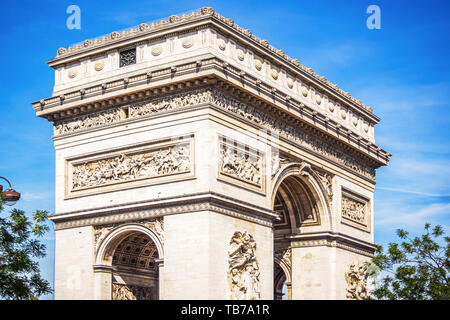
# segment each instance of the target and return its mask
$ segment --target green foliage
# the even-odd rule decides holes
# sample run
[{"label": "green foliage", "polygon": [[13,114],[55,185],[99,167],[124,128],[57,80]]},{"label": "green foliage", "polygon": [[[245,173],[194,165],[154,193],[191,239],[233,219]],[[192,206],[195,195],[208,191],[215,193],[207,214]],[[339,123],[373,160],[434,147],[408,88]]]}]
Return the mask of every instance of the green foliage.
[{"label": "green foliage", "polygon": [[[404,241],[400,243],[390,243],[386,253],[381,246],[377,246],[374,258],[371,263],[372,269],[378,269],[377,273],[382,272],[386,274],[380,281],[375,282],[375,290],[372,292],[373,298],[380,299],[403,300],[446,300],[450,299],[450,285],[449,280],[450,264],[449,260],[450,252],[450,238],[444,235],[442,227],[438,225],[433,228],[429,224],[425,224],[425,233],[419,237],[411,239],[408,232],[401,229],[397,230],[397,236]],[[446,246],[438,244],[444,242]]]},{"label": "green foliage", "polygon": [[34,259],[45,257],[46,253],[46,246],[40,242],[37,238],[42,237],[49,229],[45,223],[47,219],[48,212],[36,210],[31,219],[26,216],[24,211],[16,209],[11,209],[9,217],[4,214],[4,201],[0,198],[0,298],[20,300],[24,299],[33,300],[37,299],[41,295],[53,292],[49,283],[40,276],[39,264]]}]

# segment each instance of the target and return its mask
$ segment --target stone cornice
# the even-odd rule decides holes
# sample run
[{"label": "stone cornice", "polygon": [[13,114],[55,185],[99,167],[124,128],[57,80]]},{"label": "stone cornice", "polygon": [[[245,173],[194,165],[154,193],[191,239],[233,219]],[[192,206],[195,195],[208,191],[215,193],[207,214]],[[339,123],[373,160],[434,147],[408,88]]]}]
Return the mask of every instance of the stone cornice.
[{"label": "stone cornice", "polygon": [[[248,45],[254,47],[260,55],[268,59],[272,60],[293,72],[301,75],[322,89],[337,96],[347,104],[366,113],[372,113],[372,108],[365,106],[361,101],[354,98],[347,92],[343,91],[336,85],[331,83],[324,77],[318,75],[310,68],[305,67],[299,63],[298,59],[293,59],[289,57],[281,50],[275,48],[266,41],[254,36],[250,30],[244,29],[235,24],[232,19],[228,19],[215,12],[212,8],[203,7],[199,12],[193,12],[188,15],[183,15],[180,17],[173,15],[167,20],[163,20],[158,23],[153,23],[150,25],[144,23],[133,29],[121,32],[113,32],[108,36],[93,41],[87,39],[84,43],[68,49],[59,48],[57,57],[47,62],[50,66],[55,67],[62,64],[105,51],[139,42],[146,41],[155,36],[161,37],[170,35],[171,37],[178,32],[186,32],[186,28],[192,28],[199,27],[206,24],[211,24],[225,32],[237,37]],[[373,117],[379,121],[379,119],[372,114]]]},{"label": "stone cornice", "polygon": [[[242,75],[237,68],[227,65],[217,58],[211,58],[176,66],[169,67],[157,71],[139,74],[92,87],[83,88],[68,94],[63,97],[56,97],[33,103],[37,115],[53,121],[70,118],[138,101],[206,85],[212,85],[217,86],[238,98],[268,111],[278,110],[277,115],[282,119],[291,121],[294,125],[306,130],[312,130],[324,139],[330,139],[331,144],[340,141],[341,145],[364,155],[375,162],[374,166],[387,165],[391,155],[366,139],[349,130],[313,109],[294,99],[279,92],[269,85],[249,75]],[[231,83],[230,79],[237,81],[242,85]],[[164,82],[168,84],[161,86],[157,85]],[[241,86],[245,87],[246,91],[241,90]]]},{"label": "stone cornice", "polygon": [[328,232],[317,232],[315,233],[307,233],[299,235],[295,235],[282,238],[288,240],[289,240],[292,248],[311,247],[322,246],[335,247],[371,257],[373,257],[376,248],[374,244],[340,233]]},{"label": "stone cornice", "polygon": [[129,203],[118,205],[101,207],[69,212],[58,213],[50,216],[50,220],[54,221],[56,230],[91,225],[97,225],[138,220],[159,217],[167,215],[186,213],[200,211],[210,211],[231,216],[250,221],[267,226],[272,226],[272,220],[278,219],[278,214],[270,210],[256,206],[252,204],[214,193],[199,193],[197,194],[185,195],[177,197],[161,198],[153,200]]}]

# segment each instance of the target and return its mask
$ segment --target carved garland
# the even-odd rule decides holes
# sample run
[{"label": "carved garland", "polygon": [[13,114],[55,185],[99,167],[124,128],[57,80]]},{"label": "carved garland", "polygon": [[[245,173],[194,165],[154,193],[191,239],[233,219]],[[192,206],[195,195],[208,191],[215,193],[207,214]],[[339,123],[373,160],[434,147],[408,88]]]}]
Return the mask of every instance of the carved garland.
[{"label": "carved garland", "polygon": [[[342,164],[371,179],[375,179],[375,170],[368,166],[361,164],[352,157],[339,150],[330,144],[315,137],[311,134],[297,128],[276,117],[254,107],[241,102],[215,89],[205,88],[189,92],[185,92],[148,101],[131,104],[129,107],[130,118],[147,115],[203,103],[211,103],[229,112],[231,112],[243,118],[263,127],[300,145],[308,148],[330,159]],[[66,120],[55,122],[55,134],[70,132],[103,124],[116,122],[120,120],[120,112],[119,108],[111,109],[112,115],[106,116],[107,110],[101,113],[79,117],[71,120]]]},{"label": "carved garland", "polygon": [[230,242],[230,246],[228,254],[228,275],[231,300],[255,300],[260,299],[260,288],[259,277],[260,273],[258,264],[255,253],[256,245],[252,235],[248,234],[246,231],[242,232],[238,231],[234,233]]}]

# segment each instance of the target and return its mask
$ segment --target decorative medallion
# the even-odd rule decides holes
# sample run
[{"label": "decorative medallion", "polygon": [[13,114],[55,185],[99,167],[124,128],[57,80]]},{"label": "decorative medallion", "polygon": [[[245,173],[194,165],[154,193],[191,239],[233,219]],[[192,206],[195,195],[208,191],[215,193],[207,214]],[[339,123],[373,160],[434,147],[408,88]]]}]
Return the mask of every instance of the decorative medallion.
[{"label": "decorative medallion", "polygon": [[288,79],[287,81],[287,85],[291,90],[293,87],[293,83],[292,79]]},{"label": "decorative medallion", "polygon": [[78,73],[77,70],[78,69],[73,68],[69,70],[68,73],[68,77],[72,79],[76,77]]},{"label": "decorative medallion", "polygon": [[352,119],[352,124],[355,126],[357,126],[358,122],[358,118],[355,116],[353,116]]},{"label": "decorative medallion", "polygon": [[231,300],[256,300],[260,299],[260,282],[259,277],[260,273],[258,264],[255,253],[256,249],[256,244],[252,236],[247,231],[241,232],[237,231],[232,236],[228,253],[228,275]]},{"label": "decorative medallion", "polygon": [[103,61],[99,61],[95,63],[94,68],[97,71],[101,71],[104,67],[104,63]]},{"label": "decorative medallion", "polygon": [[244,52],[240,49],[238,49],[237,52],[237,56],[240,61],[243,61],[244,59]]},{"label": "decorative medallion", "polygon": [[330,112],[334,112],[335,108],[334,104],[331,102],[329,102],[328,105],[328,109]]},{"label": "decorative medallion", "polygon": [[307,97],[308,93],[308,89],[307,88],[303,86],[301,90],[302,90],[302,95],[305,97]]},{"label": "decorative medallion", "polygon": [[155,45],[157,46],[153,46],[151,50],[151,52],[153,56],[157,56],[161,54],[162,52],[162,46],[160,45]]},{"label": "decorative medallion", "polygon": [[182,43],[182,47],[187,49],[188,48],[189,48],[193,46],[193,42],[192,38],[187,38],[183,39]]},{"label": "decorative medallion", "polygon": [[320,96],[318,95],[316,95],[315,100],[318,105],[320,105],[322,100]]},{"label": "decorative medallion", "polygon": [[278,78],[278,74],[277,70],[273,69],[271,71],[271,75],[274,80],[277,80]]},{"label": "decorative medallion", "polygon": [[219,39],[218,44],[219,49],[223,51],[225,50],[226,46],[226,44],[224,40],[223,39]]},{"label": "decorative medallion", "polygon": [[254,65],[255,63],[255,67],[259,72],[262,68],[262,62],[259,58],[255,58]]},{"label": "decorative medallion", "polygon": [[345,109],[342,109],[341,112],[341,117],[342,119],[346,119],[347,113]]},{"label": "decorative medallion", "polygon": [[364,123],[363,125],[363,129],[367,134],[369,130],[369,127],[367,123]]}]

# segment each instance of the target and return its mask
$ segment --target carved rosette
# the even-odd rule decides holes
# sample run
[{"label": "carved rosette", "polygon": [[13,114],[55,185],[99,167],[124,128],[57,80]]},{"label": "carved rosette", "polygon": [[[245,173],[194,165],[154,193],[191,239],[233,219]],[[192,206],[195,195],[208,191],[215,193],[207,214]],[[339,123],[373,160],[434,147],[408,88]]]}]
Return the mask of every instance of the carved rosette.
[{"label": "carved rosette", "polygon": [[258,264],[255,253],[256,249],[256,244],[252,235],[251,235],[245,231],[244,232],[236,231],[231,238],[228,254],[228,274],[230,294],[230,300],[255,300],[260,299],[260,288],[259,277],[260,273]]},{"label": "carved rosette", "polygon": [[252,188],[260,191],[264,191],[263,178],[264,175],[263,170],[263,155],[258,151],[242,144],[225,142],[226,138],[222,137],[223,141],[220,141],[219,146],[219,178],[229,181],[233,183],[242,182],[242,186]]},{"label": "carved rosette", "polygon": [[112,283],[112,300],[153,300],[156,298],[152,288],[150,287],[146,287],[134,285],[116,283]]},{"label": "carved rosette", "polygon": [[348,272],[345,272],[345,278],[347,283],[346,294],[346,298],[350,300],[361,300],[365,299],[368,295],[368,276],[367,267],[363,264],[362,264],[357,261],[351,263],[348,268]]}]

